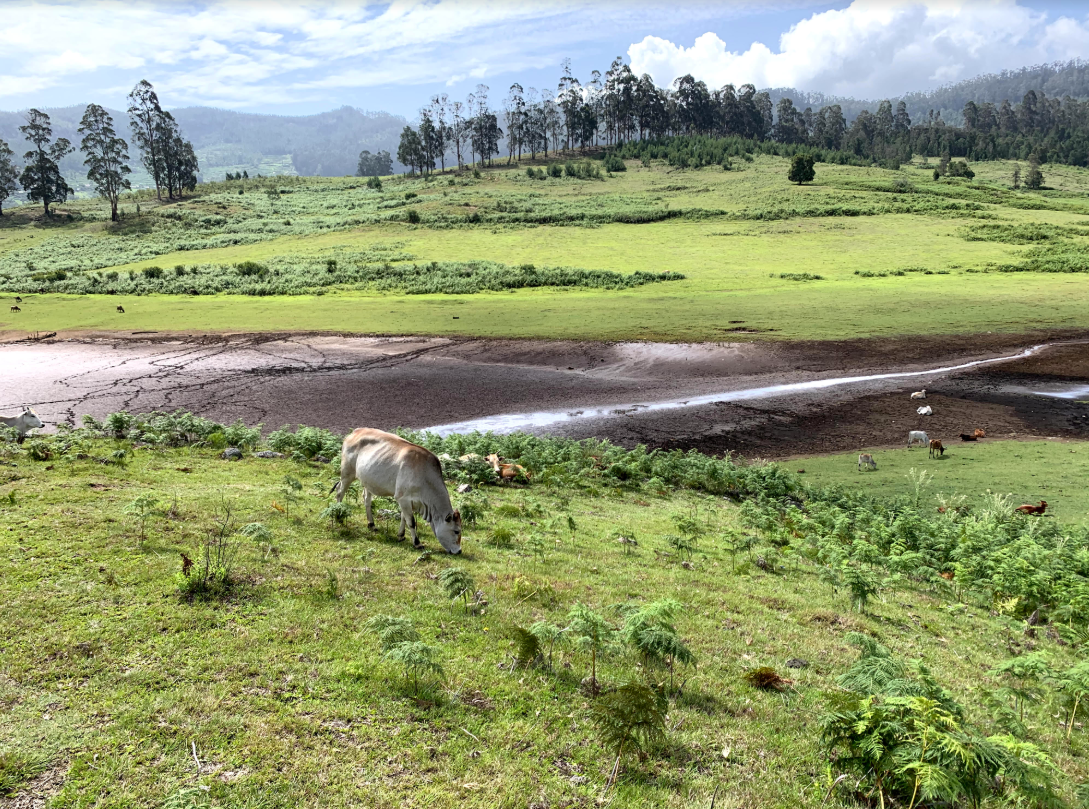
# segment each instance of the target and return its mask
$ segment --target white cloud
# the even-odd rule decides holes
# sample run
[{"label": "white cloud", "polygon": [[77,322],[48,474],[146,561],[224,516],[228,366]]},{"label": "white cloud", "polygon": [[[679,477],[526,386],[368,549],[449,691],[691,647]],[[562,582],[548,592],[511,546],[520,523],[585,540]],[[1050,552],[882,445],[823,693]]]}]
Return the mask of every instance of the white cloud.
[{"label": "white cloud", "polygon": [[[570,17],[577,8],[573,0],[538,0],[516,3],[481,0],[470,5],[456,0],[399,0],[376,2],[257,2],[253,0],[186,3],[45,0],[22,7],[18,15],[6,15],[0,35],[0,98],[58,85],[66,79],[101,70],[141,71],[134,79],[149,77],[158,89],[175,92],[169,103],[216,102],[237,106],[305,99],[316,89],[448,81],[452,72],[483,79],[496,66],[508,71],[541,60],[540,50],[564,39],[555,35],[556,22]],[[498,32],[512,29],[527,33],[525,37],[500,36]],[[559,60],[550,53],[549,64]],[[478,57],[487,52],[487,63]]]},{"label": "white cloud", "polygon": [[801,21],[780,37],[777,51],[757,41],[743,51],[731,51],[719,35],[709,32],[697,38],[689,48],[650,35],[628,49],[633,71],[650,73],[658,84],[666,85],[687,72],[715,87],[749,82],[759,87],[788,87],[863,98],[879,97],[932,87],[993,71],[1085,55],[1089,40],[1089,24],[1064,17],[1048,23],[1046,15],[1018,5],[1014,0],[856,0],[845,9],[819,12]]}]

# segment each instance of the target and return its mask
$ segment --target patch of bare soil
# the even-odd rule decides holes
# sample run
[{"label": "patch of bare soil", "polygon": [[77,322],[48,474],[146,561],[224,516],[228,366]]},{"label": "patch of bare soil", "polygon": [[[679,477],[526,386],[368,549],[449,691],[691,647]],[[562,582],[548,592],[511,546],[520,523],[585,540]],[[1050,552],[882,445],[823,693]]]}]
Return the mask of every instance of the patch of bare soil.
[{"label": "patch of bare soil", "polygon": [[[389,338],[315,334],[93,336],[0,346],[0,414],[31,404],[46,422],[77,422],[84,413],[99,417],[116,410],[184,409],[221,421],[263,422],[267,429],[302,423],[344,432],[359,426],[423,428],[506,414],[603,408],[603,415],[540,429],[576,437],[597,436],[623,443],[772,457],[900,444],[909,429],[932,429],[951,435],[981,426],[991,434],[1085,435],[1084,404],[1034,395],[1032,389],[1089,380],[1089,345],[1060,345],[1027,357],[964,371],[904,379],[867,381],[740,402],[715,401],[719,393],[835,378],[929,369],[1012,355],[1036,344],[1089,337],[1085,332],[1056,334],[955,336],[827,342],[729,342],[709,344],[604,343],[411,337]],[[936,415],[918,419],[906,393],[925,385]],[[716,403],[654,411],[622,406],[690,399],[701,395]]]}]

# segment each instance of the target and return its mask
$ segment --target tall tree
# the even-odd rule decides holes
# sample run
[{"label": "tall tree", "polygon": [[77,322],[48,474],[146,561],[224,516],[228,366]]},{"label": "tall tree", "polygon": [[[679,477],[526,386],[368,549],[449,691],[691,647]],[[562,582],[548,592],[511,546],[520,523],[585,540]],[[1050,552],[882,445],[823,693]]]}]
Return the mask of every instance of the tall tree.
[{"label": "tall tree", "polygon": [[180,197],[183,190],[193,190],[197,182],[198,163],[192,144],[182,137],[176,121],[169,112],[161,111],[156,122],[155,137],[158,159],[156,164],[161,183],[166,188],[169,199],[174,199],[176,194]]},{"label": "tall tree", "polygon": [[408,166],[414,175],[418,167],[422,167],[422,151],[419,135],[409,126],[405,126],[402,131],[397,154],[397,160],[404,165]]},{"label": "tall tree", "polygon": [[159,132],[163,111],[152,85],[146,80],[141,80],[127,97],[129,104],[127,111],[135,142],[141,153],[141,161],[156,185],[157,198],[161,200],[163,166],[159,138]]},{"label": "tall tree", "polygon": [[432,96],[429,113],[434,123],[435,131],[433,136],[436,150],[436,156],[440,159],[441,170],[445,173],[445,156],[451,142],[451,127],[447,120],[449,105],[449,97],[445,94]]},{"label": "tall tree", "polygon": [[1024,178],[1024,183],[1025,187],[1033,190],[1037,190],[1041,188],[1044,182],[1044,177],[1040,169],[1041,163],[1039,158],[1036,153],[1031,153],[1028,158],[1028,169]]},{"label": "tall tree", "polygon": [[508,157],[508,166],[516,153],[520,156],[524,138],[526,107],[523,88],[519,83],[513,83],[510,88],[508,95],[504,102],[504,121],[507,131]]},{"label": "tall tree", "polygon": [[18,189],[18,172],[14,162],[14,153],[5,141],[0,140],[0,215],[2,215],[2,203]]},{"label": "tall tree", "polygon": [[83,136],[80,148],[86,157],[84,164],[88,169],[87,175],[101,197],[109,201],[111,208],[111,221],[118,221],[118,202],[121,191],[132,187],[126,176],[132,172],[127,163],[129,159],[127,142],[116,135],[112,118],[105,109],[96,104],[88,104],[78,130]]},{"label": "tall tree", "polygon": [[18,128],[35,148],[24,154],[25,167],[20,177],[20,182],[30,201],[43,203],[46,216],[51,216],[49,205],[55,202],[64,202],[73,191],[66,183],[59,169],[59,161],[73,150],[70,143],[66,138],[59,138],[53,143],[50,116],[36,109],[31,109],[27,114],[27,124]]},{"label": "tall tree", "polygon": [[459,170],[463,167],[463,151],[468,135],[467,117],[471,117],[471,113],[467,113],[465,106],[461,101],[453,101],[450,106],[451,119],[450,130],[450,139],[455,148],[457,162]]}]

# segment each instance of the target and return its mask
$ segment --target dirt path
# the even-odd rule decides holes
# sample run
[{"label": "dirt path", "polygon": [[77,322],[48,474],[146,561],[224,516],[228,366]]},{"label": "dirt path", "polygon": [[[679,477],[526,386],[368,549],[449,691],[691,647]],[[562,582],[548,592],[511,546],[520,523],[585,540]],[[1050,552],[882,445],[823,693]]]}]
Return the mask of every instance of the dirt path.
[{"label": "dirt path", "polygon": [[[690,345],[349,337],[322,335],[245,335],[206,337],[128,336],[90,337],[0,345],[0,414],[28,403],[48,422],[75,421],[85,412],[99,417],[118,409],[184,408],[216,420],[263,422],[267,429],[300,422],[342,431],[363,425],[422,428],[507,413],[562,411],[699,397],[750,388],[894,372],[917,371],[1014,354],[1038,343],[1085,338],[1083,333],[810,343],[757,342]],[[546,430],[576,437],[594,435],[622,442],[772,457],[900,444],[908,429],[925,429],[944,438],[981,426],[991,434],[1089,436],[1089,407],[1077,401],[1037,395],[1035,390],[1064,390],[1089,383],[1089,344],[1048,347],[1030,357],[949,374],[858,383],[755,400],[649,412],[630,410],[548,426]],[[919,417],[906,392],[925,386],[936,415]]]}]

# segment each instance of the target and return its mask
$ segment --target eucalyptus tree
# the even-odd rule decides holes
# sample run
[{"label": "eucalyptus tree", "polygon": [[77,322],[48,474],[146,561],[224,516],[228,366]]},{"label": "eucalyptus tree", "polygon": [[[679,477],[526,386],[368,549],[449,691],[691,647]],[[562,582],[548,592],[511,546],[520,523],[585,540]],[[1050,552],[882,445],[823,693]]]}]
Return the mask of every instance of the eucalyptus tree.
[{"label": "eucalyptus tree", "polygon": [[182,138],[177,122],[169,112],[161,111],[155,123],[155,136],[157,159],[156,164],[160,182],[167,190],[168,198],[173,199],[177,196],[181,196],[183,190],[193,190],[197,183],[198,161],[191,143]]},{"label": "eucalyptus tree", "polygon": [[564,59],[562,63],[563,73],[559,81],[556,102],[562,111],[564,125],[566,133],[565,148],[570,150],[576,133],[578,112],[583,100],[583,95],[580,81],[571,74],[571,59]]},{"label": "eucalyptus tree", "polygon": [[504,121],[506,128],[508,151],[508,165],[511,163],[515,154],[520,154],[524,141],[526,114],[526,105],[523,87],[517,83],[513,83],[509,89],[508,95],[504,101]]},{"label": "eucalyptus tree", "polygon": [[435,130],[433,138],[437,156],[440,162],[441,170],[445,173],[445,156],[450,145],[452,137],[451,127],[447,119],[450,105],[448,94],[433,95],[428,111],[434,125]]},{"label": "eucalyptus tree", "polygon": [[37,109],[31,109],[27,114],[27,124],[18,128],[34,148],[24,154],[25,167],[20,177],[20,182],[30,201],[43,203],[46,216],[51,216],[49,205],[56,202],[64,202],[73,191],[67,184],[60,172],[59,161],[74,150],[66,138],[58,138],[54,143],[50,117]]},{"label": "eucalyptus tree", "polygon": [[14,162],[14,153],[5,141],[0,140],[0,215],[2,215],[2,203],[18,189],[18,172]]},{"label": "eucalyptus tree", "polygon": [[468,135],[467,114],[465,105],[458,100],[450,103],[450,142],[454,146],[459,170],[463,167],[463,149],[466,143]]},{"label": "eucalyptus tree", "polygon": [[157,196],[161,200],[163,162],[161,152],[160,133],[163,111],[153,87],[147,80],[141,80],[130,93],[127,98],[129,104],[127,111],[135,142],[141,153],[141,161],[155,183]]},{"label": "eucalyptus tree", "polygon": [[78,130],[83,136],[80,147],[85,157],[84,165],[88,168],[87,175],[99,195],[110,203],[112,221],[118,221],[118,202],[121,191],[131,188],[131,184],[126,175],[130,174],[128,146],[125,140],[117,136],[112,118],[104,108],[96,104],[88,104]]}]

